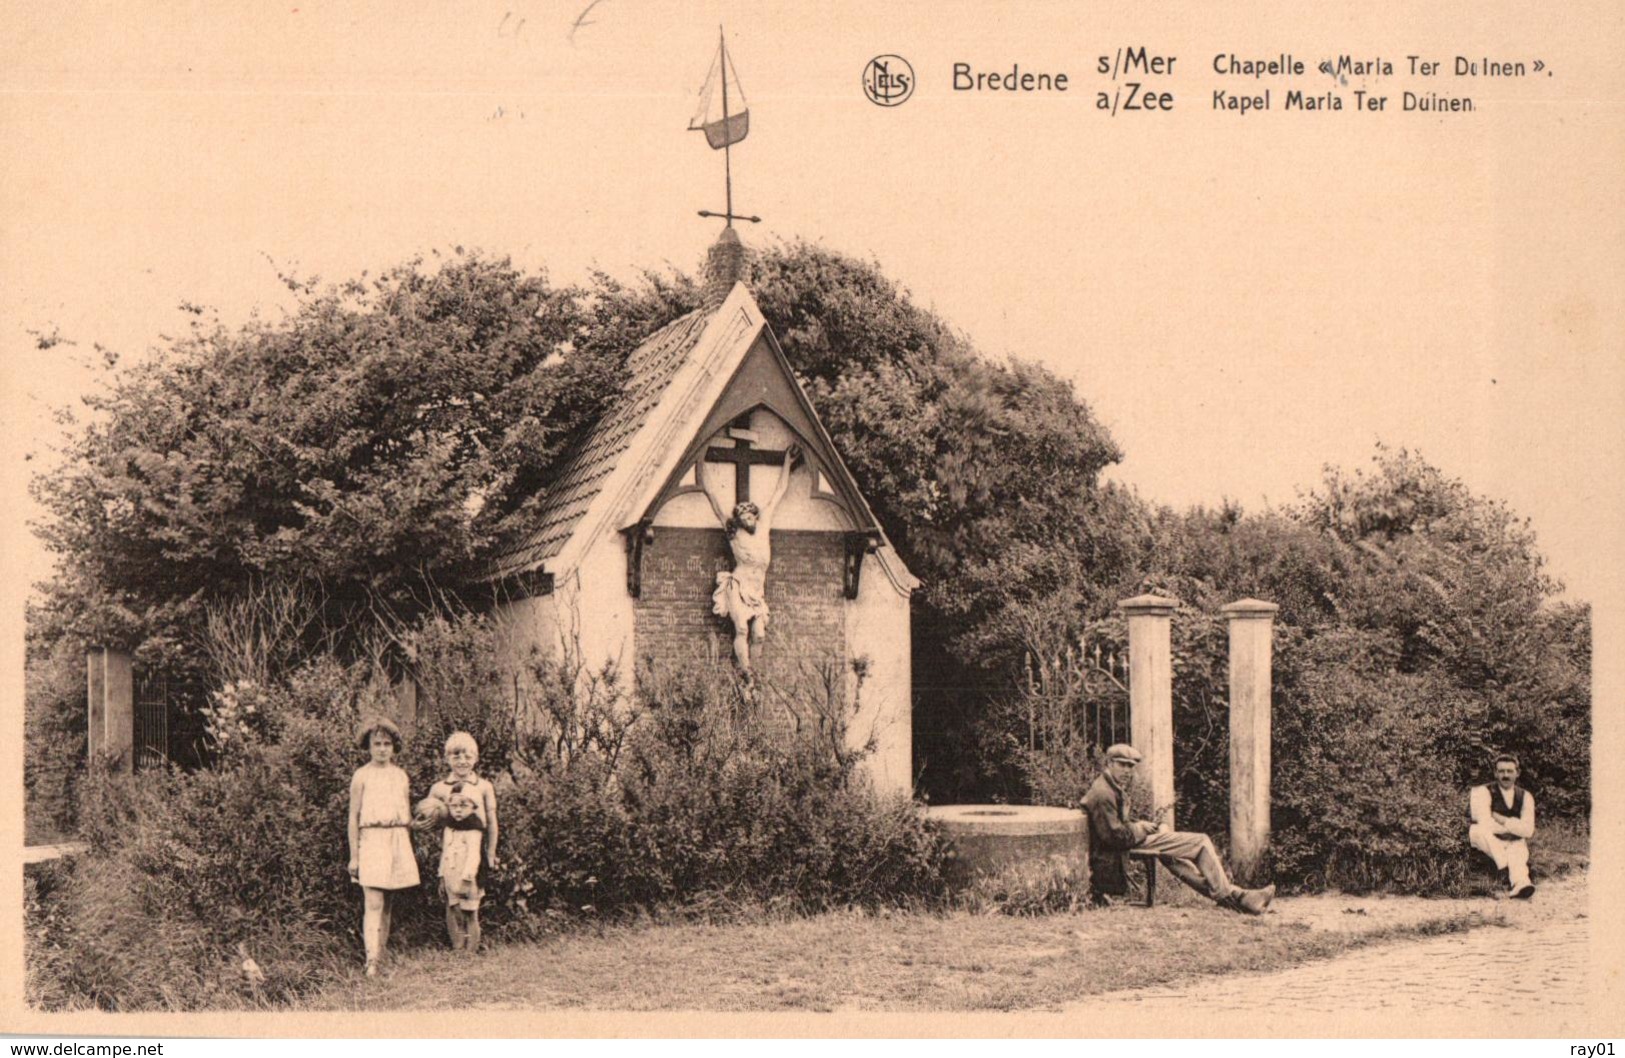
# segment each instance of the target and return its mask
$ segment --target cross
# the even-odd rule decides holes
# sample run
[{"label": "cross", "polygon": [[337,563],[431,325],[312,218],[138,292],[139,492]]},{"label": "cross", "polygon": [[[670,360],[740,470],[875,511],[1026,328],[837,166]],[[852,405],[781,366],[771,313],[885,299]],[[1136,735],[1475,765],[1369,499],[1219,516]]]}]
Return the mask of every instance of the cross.
[{"label": "cross", "polygon": [[749,482],[751,465],[782,465],[784,451],[761,450],[750,447],[758,437],[750,427],[750,417],[748,413],[730,424],[729,435],[735,439],[735,446],[731,448],[713,447],[706,450],[705,461],[715,463],[733,463],[735,468],[735,504],[750,500]]}]

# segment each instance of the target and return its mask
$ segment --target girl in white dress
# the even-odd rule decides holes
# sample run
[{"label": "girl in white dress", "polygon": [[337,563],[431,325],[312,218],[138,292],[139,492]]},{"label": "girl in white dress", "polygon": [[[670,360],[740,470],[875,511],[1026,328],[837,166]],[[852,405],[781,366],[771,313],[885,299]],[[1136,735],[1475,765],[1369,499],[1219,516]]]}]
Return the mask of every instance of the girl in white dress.
[{"label": "girl in white dress", "polygon": [[389,937],[392,892],[418,886],[420,879],[409,835],[411,816],[408,776],[393,760],[403,746],[399,728],[387,719],[365,721],[358,732],[358,741],[372,759],[355,772],[350,787],[348,832],[350,856],[348,869],[352,880],[361,885],[364,896],[363,934],[367,976],[375,976]]}]

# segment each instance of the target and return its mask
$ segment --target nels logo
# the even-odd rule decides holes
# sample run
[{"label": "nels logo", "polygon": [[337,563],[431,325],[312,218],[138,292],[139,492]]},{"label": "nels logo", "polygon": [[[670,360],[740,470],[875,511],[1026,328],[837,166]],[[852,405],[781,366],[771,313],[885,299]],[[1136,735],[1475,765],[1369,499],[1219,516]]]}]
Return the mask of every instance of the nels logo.
[{"label": "nels logo", "polygon": [[876,56],[865,67],[862,80],[865,93],[869,100],[879,106],[892,107],[905,102],[913,93],[916,81],[915,73],[906,59],[894,54]]}]

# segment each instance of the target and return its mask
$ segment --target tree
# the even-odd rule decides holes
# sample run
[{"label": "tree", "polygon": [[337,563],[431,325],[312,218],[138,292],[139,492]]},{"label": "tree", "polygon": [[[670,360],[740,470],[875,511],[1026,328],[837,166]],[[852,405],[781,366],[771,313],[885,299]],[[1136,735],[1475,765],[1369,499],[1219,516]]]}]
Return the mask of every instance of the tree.
[{"label": "tree", "polygon": [[1340,588],[1331,596],[1338,619],[1349,627],[1386,636],[1396,649],[1395,672],[1433,677],[1481,704],[1481,719],[1461,734],[1453,760],[1457,785],[1482,781],[1492,753],[1507,750],[1521,755],[1524,781],[1543,791],[1542,805],[1561,814],[1581,814],[1589,808],[1590,680],[1590,614],[1587,606],[1559,600],[1561,586],[1548,576],[1531,527],[1503,503],[1480,496],[1415,453],[1378,447],[1370,472],[1349,474],[1329,468],[1320,487],[1305,495],[1292,512],[1293,519],[1337,544]]},{"label": "tree", "polygon": [[183,668],[198,666],[197,635],[207,605],[265,579],[319,582],[340,630],[358,610],[420,611],[438,591],[455,589],[524,518],[551,461],[617,389],[638,322],[596,315],[578,290],[555,289],[543,277],[523,275],[508,262],[459,252],[432,268],[416,259],[373,278],[326,286],[288,281],[299,302],[287,317],[232,329],[202,320],[131,370],[112,369],[104,391],[86,400],[91,417],[69,437],[58,469],[35,478],[35,493],[49,515],[39,531],[60,565],[47,590],[46,617],[58,635],[130,647]]},{"label": "tree", "polygon": [[[1390,855],[1458,855],[1460,834],[1440,828],[1460,815],[1467,786],[1484,781],[1495,752],[1515,752],[1546,816],[1582,816],[1589,805],[1590,609],[1560,599],[1527,521],[1411,452],[1379,446],[1367,471],[1327,468],[1322,483],[1288,507],[1248,515],[1234,507],[1156,513],[1143,578],[1187,604],[1175,620],[1175,712],[1191,716],[1200,697],[1225,702],[1225,674],[1179,625],[1201,626],[1226,602],[1251,595],[1278,603],[1274,704],[1276,827],[1298,863],[1325,857],[1331,831],[1319,828],[1368,794],[1375,766],[1406,775],[1405,790],[1455,791],[1429,809],[1427,834],[1394,832],[1397,845],[1345,830],[1338,839],[1352,877],[1381,876]],[[1196,723],[1176,722],[1176,760],[1181,775],[1224,775],[1223,743],[1199,744]],[[1204,825],[1223,826],[1223,784],[1181,781],[1182,800]]]},{"label": "tree", "polygon": [[[440,262],[410,261],[375,278],[325,286],[293,282],[298,306],[282,319],[231,329],[202,321],[133,370],[112,370],[106,391],[88,401],[92,417],[69,438],[60,468],[37,479],[34,489],[50,515],[41,533],[61,563],[43,611],[56,635],[127,645],[181,666],[198,665],[197,633],[208,605],[266,580],[318,581],[334,627],[353,632],[368,611],[409,616],[475,584],[484,561],[523,529],[553,461],[619,390],[627,356],[641,338],[699,303],[700,286],[688,275],[648,273],[629,285],[599,273],[579,287],[556,287],[503,261],[460,252]],[[1099,472],[1121,453],[1068,383],[1035,363],[994,363],[870,264],[804,243],[789,243],[756,255],[750,284],[796,371],[892,540],[922,580],[915,649],[927,724],[943,736],[928,758],[960,753],[957,729],[1020,659],[1007,607],[1067,581],[1080,564],[1109,568],[1127,553],[1101,531]]]}]

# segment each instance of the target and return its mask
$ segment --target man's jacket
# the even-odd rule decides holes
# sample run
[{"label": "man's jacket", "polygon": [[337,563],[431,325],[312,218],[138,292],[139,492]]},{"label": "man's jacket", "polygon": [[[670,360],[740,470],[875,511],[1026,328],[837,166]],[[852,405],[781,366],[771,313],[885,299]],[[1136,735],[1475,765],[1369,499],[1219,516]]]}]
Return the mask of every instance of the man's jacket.
[{"label": "man's jacket", "polygon": [[1083,801],[1083,808],[1089,820],[1091,888],[1097,894],[1121,896],[1127,892],[1127,852],[1141,841],[1130,824],[1126,802],[1121,792],[1104,773],[1094,780]]}]

